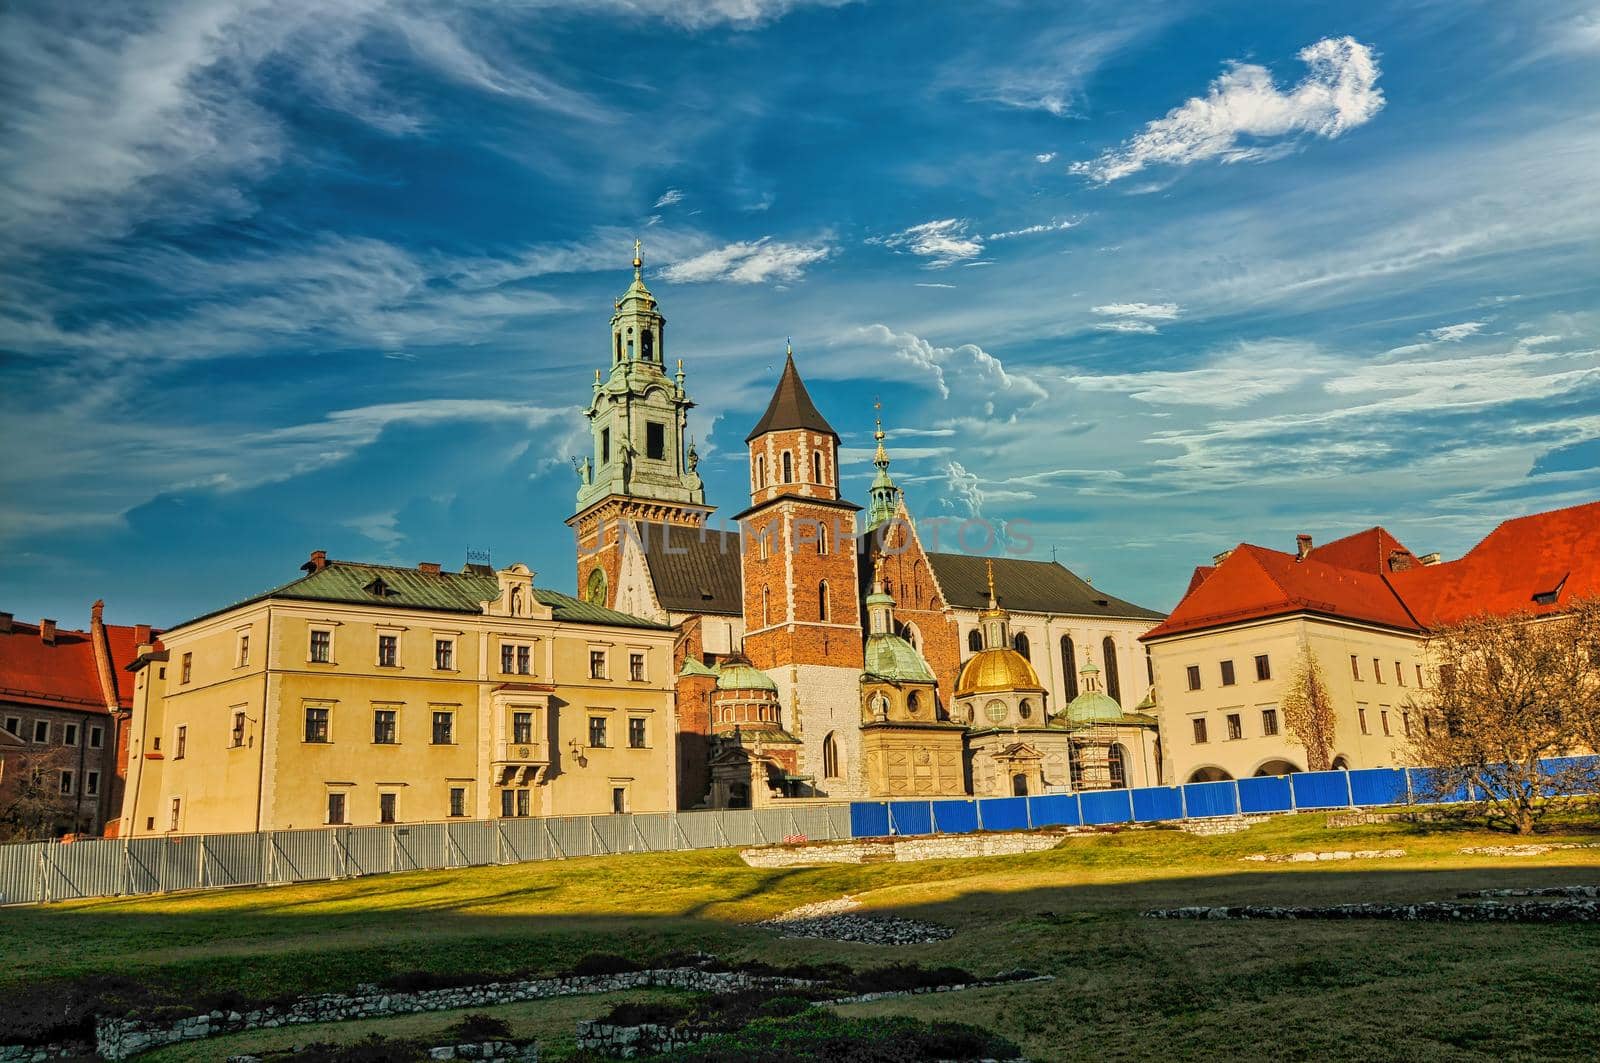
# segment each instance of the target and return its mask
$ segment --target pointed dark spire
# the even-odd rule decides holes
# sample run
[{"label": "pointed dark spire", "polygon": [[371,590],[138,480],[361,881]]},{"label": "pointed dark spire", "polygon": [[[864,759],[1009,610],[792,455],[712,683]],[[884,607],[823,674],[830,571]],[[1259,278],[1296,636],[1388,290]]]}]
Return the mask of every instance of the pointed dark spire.
[{"label": "pointed dark spire", "polygon": [[796,369],[791,348],[787,352],[785,366],[773,396],[764,414],[746,438],[747,444],[767,432],[796,429],[803,429],[828,434],[837,439],[837,434],[817,409]]}]

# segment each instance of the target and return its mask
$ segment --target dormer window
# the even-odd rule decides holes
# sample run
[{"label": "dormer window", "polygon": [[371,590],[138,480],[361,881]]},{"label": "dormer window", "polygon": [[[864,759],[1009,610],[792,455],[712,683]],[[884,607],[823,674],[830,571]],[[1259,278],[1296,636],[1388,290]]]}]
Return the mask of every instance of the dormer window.
[{"label": "dormer window", "polygon": [[364,590],[368,593],[378,597],[388,597],[397,593],[379,576],[375,576],[369,583],[365,585]]}]

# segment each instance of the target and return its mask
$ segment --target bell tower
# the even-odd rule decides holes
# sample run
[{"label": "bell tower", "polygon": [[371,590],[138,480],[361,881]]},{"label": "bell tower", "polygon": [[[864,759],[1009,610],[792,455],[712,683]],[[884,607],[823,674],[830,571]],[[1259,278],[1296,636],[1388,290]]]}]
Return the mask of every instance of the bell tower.
[{"label": "bell tower", "polygon": [[614,304],[605,369],[596,369],[590,404],[585,412],[591,430],[592,454],[574,461],[580,481],[574,514],[567,521],[577,534],[578,593],[585,601],[613,606],[619,569],[621,524],[642,524],[701,528],[713,508],[705,504],[703,483],[697,473],[698,455],[686,435],[688,411],[694,406],[684,387],[685,375],[681,358],[669,377],[666,367],[665,319],[642,278],[641,247],[636,239],[632,283]]}]

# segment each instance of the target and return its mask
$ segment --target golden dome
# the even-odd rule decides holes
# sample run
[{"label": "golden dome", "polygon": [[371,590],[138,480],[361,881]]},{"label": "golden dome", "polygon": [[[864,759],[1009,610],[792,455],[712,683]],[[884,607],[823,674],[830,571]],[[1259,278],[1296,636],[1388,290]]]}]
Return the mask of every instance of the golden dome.
[{"label": "golden dome", "polygon": [[963,666],[955,688],[955,696],[1014,690],[1043,690],[1042,685],[1031,663],[1015,650],[1008,648],[992,648],[978,652]]}]

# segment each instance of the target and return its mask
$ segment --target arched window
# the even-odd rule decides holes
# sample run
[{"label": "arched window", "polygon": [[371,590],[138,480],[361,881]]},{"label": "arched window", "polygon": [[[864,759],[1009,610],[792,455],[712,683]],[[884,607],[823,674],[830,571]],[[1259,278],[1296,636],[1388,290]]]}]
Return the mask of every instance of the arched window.
[{"label": "arched window", "polygon": [[826,580],[821,580],[818,586],[818,620],[825,622],[829,620],[829,603],[828,584]]},{"label": "arched window", "polygon": [[781,482],[786,484],[793,481],[792,458],[791,452],[786,451],[782,453],[782,477]]},{"label": "arched window", "polygon": [[979,630],[975,628],[969,632],[968,639],[968,647],[970,651],[975,653],[983,650],[981,634]]},{"label": "arched window", "polygon": [[1013,637],[1013,648],[1026,659],[1031,659],[1030,652],[1030,643],[1028,638],[1025,633],[1018,632]]},{"label": "arched window", "polygon": [[762,587],[762,620],[763,626],[767,626],[771,624],[770,607],[770,588]]},{"label": "arched window", "polygon": [[1075,647],[1071,636],[1063,635],[1060,641],[1061,659],[1067,700],[1070,701],[1078,696],[1079,692]]},{"label": "arched window", "polygon": [[1012,775],[1012,786],[1013,796],[1025,797],[1029,794],[1027,775],[1020,773]]},{"label": "arched window", "polygon": [[1106,692],[1112,699],[1120,703],[1121,699],[1119,674],[1115,644],[1111,636],[1106,636],[1103,640],[1102,646],[1104,661]]},{"label": "arched window", "polygon": [[839,757],[836,739],[833,732],[829,732],[825,737],[823,743],[823,774],[825,778],[833,779],[839,777]]},{"label": "arched window", "polygon": [[823,459],[820,451],[813,451],[812,455],[813,465],[813,482],[819,484],[823,484]]},{"label": "arched window", "polygon": [[1127,788],[1127,776],[1126,771],[1127,755],[1123,745],[1113,743],[1108,750],[1108,762],[1111,788]]},{"label": "arched window", "polygon": [[654,338],[653,334],[649,329],[645,329],[641,335],[641,348],[643,360],[648,361],[654,360]]},{"label": "arched window", "polygon": [[759,455],[756,460],[756,487],[759,489],[765,487],[766,479],[765,459],[764,455]]},{"label": "arched window", "polygon": [[829,538],[828,529],[826,523],[819,521],[817,523],[817,553],[820,555],[825,555],[829,553]]},{"label": "arched window", "polygon": [[614,361],[620,363],[622,359],[622,338],[620,333],[615,333],[614,338],[615,342]]}]

